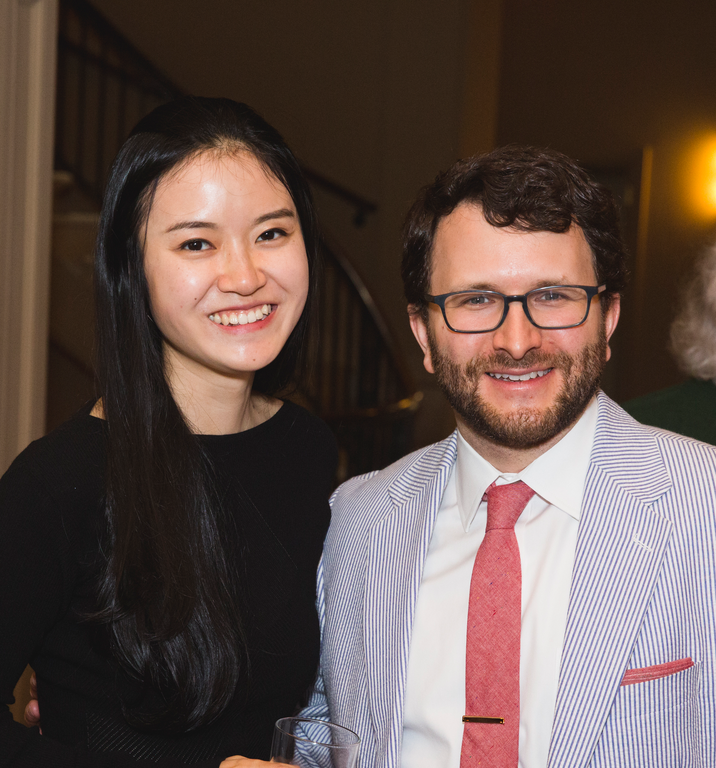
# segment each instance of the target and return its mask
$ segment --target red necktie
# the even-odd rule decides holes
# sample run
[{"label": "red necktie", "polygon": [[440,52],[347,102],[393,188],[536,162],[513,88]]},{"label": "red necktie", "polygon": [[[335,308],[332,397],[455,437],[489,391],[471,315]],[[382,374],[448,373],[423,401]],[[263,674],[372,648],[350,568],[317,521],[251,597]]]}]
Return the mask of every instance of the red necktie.
[{"label": "red necktie", "polygon": [[518,768],[520,698],[519,693],[519,670],[521,615],[521,566],[514,525],[535,491],[519,481],[511,484],[498,486],[493,483],[486,492],[488,506],[486,533],[477,553],[472,574],[468,618],[466,665],[466,709],[460,768]]}]

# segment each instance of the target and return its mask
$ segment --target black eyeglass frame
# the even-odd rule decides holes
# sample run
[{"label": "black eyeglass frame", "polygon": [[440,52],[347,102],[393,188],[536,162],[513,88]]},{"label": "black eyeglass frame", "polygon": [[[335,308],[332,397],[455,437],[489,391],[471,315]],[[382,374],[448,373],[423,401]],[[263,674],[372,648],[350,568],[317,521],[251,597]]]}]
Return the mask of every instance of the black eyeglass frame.
[{"label": "black eyeglass frame", "polygon": [[[589,314],[593,298],[606,290],[606,283],[599,286],[569,285],[555,285],[538,288],[521,295],[505,295],[496,291],[482,290],[472,290],[456,291],[438,295],[424,295],[427,302],[436,304],[441,310],[446,325],[452,332],[470,334],[491,332],[496,330],[505,322],[511,302],[521,302],[525,315],[532,325],[542,330],[562,330],[580,326],[586,322]],[[562,288],[578,288],[584,290],[587,295],[587,304],[585,314],[580,322],[564,326],[551,326],[547,327],[539,325],[530,315],[527,303],[527,297],[533,293]],[[447,319],[445,302],[449,297],[461,294],[485,294],[502,297],[504,302],[502,317],[494,327],[484,330],[467,331],[454,329]]]}]

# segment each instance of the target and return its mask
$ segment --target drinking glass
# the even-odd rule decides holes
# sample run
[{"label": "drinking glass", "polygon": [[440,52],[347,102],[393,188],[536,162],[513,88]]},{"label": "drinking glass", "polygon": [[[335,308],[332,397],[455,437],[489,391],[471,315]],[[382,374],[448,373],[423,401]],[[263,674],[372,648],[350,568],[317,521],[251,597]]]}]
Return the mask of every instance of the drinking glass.
[{"label": "drinking glass", "polygon": [[277,720],[274,730],[271,753],[271,761],[307,768],[356,768],[359,753],[360,739],[354,732],[346,728],[326,721],[297,717],[288,717]]}]

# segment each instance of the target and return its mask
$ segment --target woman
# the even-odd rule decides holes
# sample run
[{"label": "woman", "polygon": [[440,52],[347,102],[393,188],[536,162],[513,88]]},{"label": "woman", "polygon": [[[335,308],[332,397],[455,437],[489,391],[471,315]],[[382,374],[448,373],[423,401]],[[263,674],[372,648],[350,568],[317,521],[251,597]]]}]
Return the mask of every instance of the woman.
[{"label": "woman", "polygon": [[309,191],[296,161],[277,132],[246,106],[225,99],[185,98],[160,107],[140,122],[121,150],[112,169],[99,226],[95,272],[99,400],[23,452],[0,481],[0,618],[0,684],[6,704],[23,667],[30,662],[37,674],[43,733],[13,723],[8,712],[0,724],[0,765],[120,766],[148,760],[160,765],[191,763],[206,767],[252,765],[236,757],[267,758],[274,720],[293,712],[315,676],[318,659],[318,625],[314,606],[316,568],[329,516],[327,498],[335,465],[335,446],[327,427],[299,407],[275,398],[302,362],[301,349],[315,294],[318,240]]}]

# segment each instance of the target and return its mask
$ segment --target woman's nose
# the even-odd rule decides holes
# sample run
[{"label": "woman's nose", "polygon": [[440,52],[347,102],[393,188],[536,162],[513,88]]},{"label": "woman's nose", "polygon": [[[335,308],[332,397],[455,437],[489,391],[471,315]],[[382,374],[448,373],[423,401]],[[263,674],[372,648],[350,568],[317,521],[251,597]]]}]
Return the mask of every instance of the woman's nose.
[{"label": "woman's nose", "polygon": [[225,255],[221,262],[221,270],[217,282],[217,286],[223,293],[235,293],[246,296],[253,294],[266,283],[266,276],[252,254],[239,251],[234,251]]},{"label": "woman's nose", "polygon": [[503,323],[493,334],[493,345],[496,350],[503,350],[509,353],[513,359],[520,360],[529,350],[541,347],[542,335],[540,329],[533,325],[526,315],[523,307],[520,302],[516,301],[510,303],[506,317]]}]

